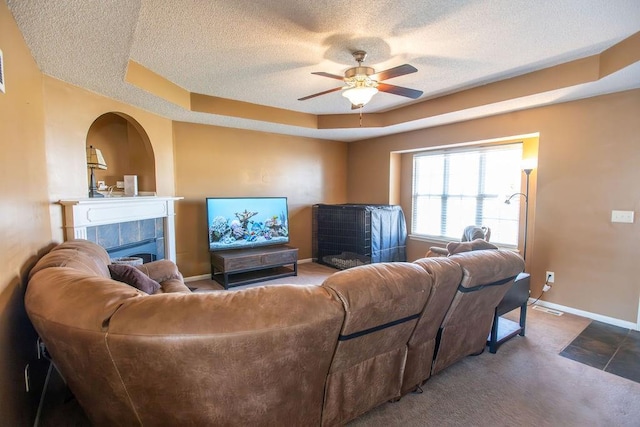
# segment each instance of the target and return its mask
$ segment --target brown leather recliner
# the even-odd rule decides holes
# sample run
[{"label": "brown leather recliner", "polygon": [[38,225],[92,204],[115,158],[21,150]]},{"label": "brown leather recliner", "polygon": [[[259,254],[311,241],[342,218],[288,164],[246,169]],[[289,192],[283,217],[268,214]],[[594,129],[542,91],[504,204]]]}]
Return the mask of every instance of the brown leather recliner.
[{"label": "brown leather recliner", "polygon": [[480,250],[451,255],[448,259],[455,262],[461,266],[463,273],[461,281],[440,327],[440,336],[432,368],[432,375],[437,373],[466,356],[483,352],[491,328],[495,310],[505,294],[509,290],[518,274],[524,270],[524,262],[521,256],[512,251],[504,250]]},{"label": "brown leather recliner", "polygon": [[431,291],[432,280],[419,266],[408,263],[384,263],[368,265],[335,273],[324,281],[322,287],[331,289],[344,306],[346,314],[326,384],[322,425],[340,425],[387,401],[400,397],[408,342]]},{"label": "brown leather recliner", "polygon": [[415,329],[408,342],[408,351],[404,374],[402,390],[403,395],[414,390],[430,377],[432,364],[435,352],[437,335],[442,321],[450,306],[454,296],[462,279],[462,268],[454,261],[447,258],[424,258],[413,262],[425,269],[432,279],[433,283],[432,289]]}]

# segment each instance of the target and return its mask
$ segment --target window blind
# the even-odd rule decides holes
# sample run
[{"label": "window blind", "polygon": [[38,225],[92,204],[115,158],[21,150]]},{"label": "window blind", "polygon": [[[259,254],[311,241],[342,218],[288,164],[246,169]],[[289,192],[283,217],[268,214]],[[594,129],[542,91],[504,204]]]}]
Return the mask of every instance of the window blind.
[{"label": "window blind", "polygon": [[422,152],[414,155],[413,182],[412,234],[451,240],[459,240],[465,227],[469,225],[487,226],[491,228],[491,242],[509,246],[516,246],[518,242],[519,218],[519,204],[515,198],[511,204],[503,203],[508,196],[521,191],[521,176],[522,142],[496,146],[470,147],[455,149]]}]

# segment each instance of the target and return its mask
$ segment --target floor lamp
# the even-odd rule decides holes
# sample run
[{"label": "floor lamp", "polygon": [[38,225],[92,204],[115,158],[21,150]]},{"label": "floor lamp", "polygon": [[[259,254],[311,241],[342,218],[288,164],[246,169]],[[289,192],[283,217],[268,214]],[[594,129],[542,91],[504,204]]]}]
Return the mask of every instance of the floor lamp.
[{"label": "floor lamp", "polygon": [[511,194],[505,201],[506,204],[510,204],[511,199],[516,196],[519,195],[523,197],[525,201],[525,219],[524,228],[523,251],[523,258],[526,262],[527,245],[528,229],[529,197],[529,193],[530,175],[534,167],[524,166],[522,170],[526,175],[526,182],[525,193],[520,192]]},{"label": "floor lamp", "polygon": [[[495,310],[493,323],[488,343],[491,353],[495,353],[500,345],[516,335],[525,336],[526,315],[528,300],[530,293],[530,277],[527,273],[524,277],[519,276]],[[505,200],[505,204],[510,204],[511,199],[518,195],[522,196],[525,201],[525,216],[523,250],[523,258],[526,262],[527,240],[528,231],[529,193],[530,175],[534,167],[534,160],[527,163],[523,162],[522,169],[526,176],[526,182],[525,193],[518,192],[511,195]],[[520,307],[520,319],[519,323],[500,317],[516,308]],[[498,330],[502,330],[501,334]]]}]

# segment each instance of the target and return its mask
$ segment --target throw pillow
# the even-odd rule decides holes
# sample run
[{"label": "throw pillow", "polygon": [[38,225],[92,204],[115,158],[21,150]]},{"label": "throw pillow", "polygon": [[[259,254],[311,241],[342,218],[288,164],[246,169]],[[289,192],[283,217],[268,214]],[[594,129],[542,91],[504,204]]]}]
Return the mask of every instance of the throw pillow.
[{"label": "throw pillow", "polygon": [[494,249],[498,249],[498,247],[488,242],[483,239],[477,239],[467,242],[451,242],[447,244],[447,249],[450,255],[456,254],[458,253],[476,250]]},{"label": "throw pillow", "polygon": [[108,266],[112,279],[128,284],[140,290],[149,294],[153,294],[162,287],[157,281],[150,278],[134,266],[123,264],[111,264]]}]

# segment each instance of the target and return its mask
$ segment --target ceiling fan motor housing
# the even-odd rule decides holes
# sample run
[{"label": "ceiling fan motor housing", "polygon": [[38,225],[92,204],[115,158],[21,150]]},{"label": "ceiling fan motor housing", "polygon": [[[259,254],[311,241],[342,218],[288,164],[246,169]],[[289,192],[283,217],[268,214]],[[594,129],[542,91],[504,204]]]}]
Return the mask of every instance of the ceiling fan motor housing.
[{"label": "ceiling fan motor housing", "polygon": [[360,66],[356,67],[350,68],[349,69],[345,71],[345,80],[350,79],[357,76],[369,76],[375,74],[375,69],[370,67],[367,67]]}]

